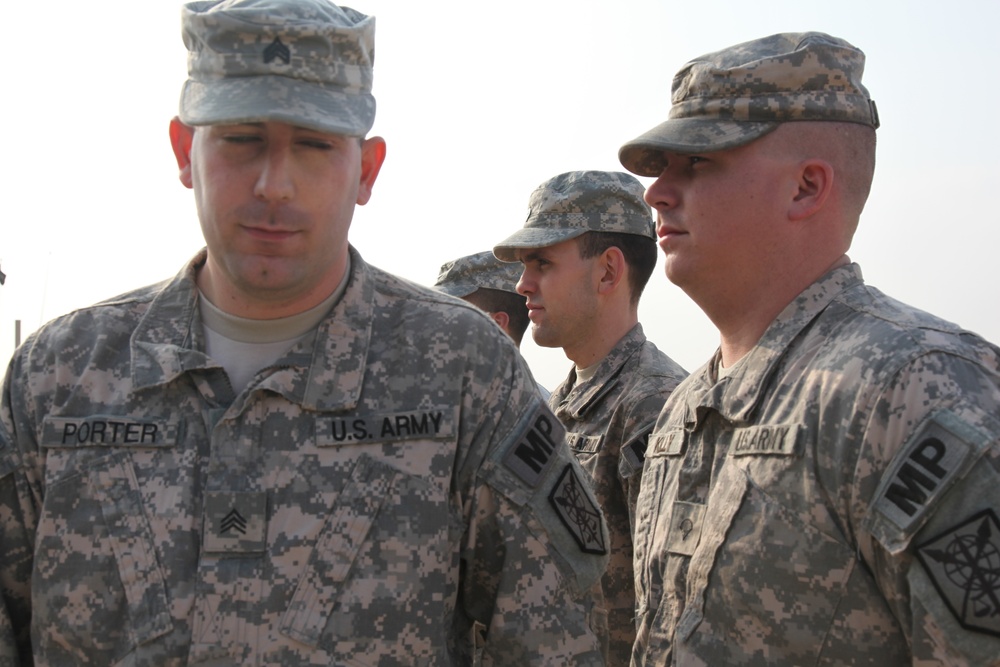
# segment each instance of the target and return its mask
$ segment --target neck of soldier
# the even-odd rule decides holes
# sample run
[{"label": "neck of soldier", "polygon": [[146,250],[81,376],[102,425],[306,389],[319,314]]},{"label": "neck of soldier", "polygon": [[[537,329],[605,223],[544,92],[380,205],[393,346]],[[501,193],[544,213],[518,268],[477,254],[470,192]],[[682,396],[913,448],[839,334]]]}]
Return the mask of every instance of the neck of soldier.
[{"label": "neck of soldier", "polygon": [[766,331],[781,312],[804,290],[835,268],[851,263],[847,254],[839,256],[833,263],[814,264],[813,268],[790,272],[775,272],[761,275],[766,278],[749,293],[743,293],[725,301],[728,305],[715,304],[716,308],[702,308],[719,330],[722,365],[726,369],[740,360],[756,346]]},{"label": "neck of soldier", "polygon": [[612,303],[607,303],[598,317],[594,318],[587,333],[577,345],[563,347],[565,354],[579,368],[586,368],[598,363],[605,358],[624,336],[628,334],[638,322],[637,305],[627,301],[619,301]]}]

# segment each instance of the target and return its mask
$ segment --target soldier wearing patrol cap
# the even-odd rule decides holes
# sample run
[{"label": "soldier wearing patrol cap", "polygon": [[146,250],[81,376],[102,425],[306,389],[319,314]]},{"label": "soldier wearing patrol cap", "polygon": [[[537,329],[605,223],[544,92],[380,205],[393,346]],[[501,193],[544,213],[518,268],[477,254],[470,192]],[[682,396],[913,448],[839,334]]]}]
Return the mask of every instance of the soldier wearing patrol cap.
[{"label": "soldier wearing patrol cap", "polygon": [[720,330],[721,346],[711,360],[678,387],[664,406],[647,450],[635,537],[638,635],[632,665],[996,665],[1000,649],[1000,348],[943,320],[891,299],[863,282],[860,268],[846,256],[870,189],[875,161],[876,108],[861,80],[865,55],[843,39],[815,32],[773,35],[692,59],[673,79],[673,105],[665,122],[620,148],[621,163],[634,173],[655,178],[645,197],[658,213],[657,231],[668,277],[699,305]]},{"label": "soldier wearing patrol cap", "polygon": [[588,484],[515,348],[480,310],[367,265],[347,239],[353,208],[367,202],[386,151],[382,138],[368,137],[376,109],[371,93],[374,18],[319,0],[228,0],[187,4],[182,11],[190,72],[170,133],[182,183],[193,190],[207,246],[174,278],[68,314],[42,327],[16,352],[6,376],[0,423],[0,664],[51,665],[453,665],[601,665],[590,591],[607,564],[607,530]]},{"label": "soldier wearing patrol cap", "polygon": [[499,261],[490,250],[450,260],[441,266],[434,288],[447,294],[463,299],[485,311],[508,335],[516,345],[520,345],[529,322],[524,297],[517,293],[516,286],[521,273],[519,265]]},{"label": "soldier wearing patrol cap", "polygon": [[656,251],[651,210],[643,201],[643,188],[635,178],[622,172],[577,171],[560,174],[542,183],[529,197],[529,212],[523,227],[494,247],[494,254],[505,262],[520,262],[524,269],[516,290],[526,297],[534,341],[542,346],[561,347],[573,364],[565,380],[550,394],[549,405],[567,430],[567,442],[591,478],[611,533],[611,559],[598,589],[608,613],[609,632],[608,665],[627,665],[635,635],[632,548],[634,508],[647,438],[665,399],[687,373],[646,338],[638,321],[638,300],[656,264]]},{"label": "soldier wearing patrol cap", "polygon": [[[524,297],[517,293],[516,288],[521,272],[518,264],[501,262],[489,250],[448,261],[440,267],[439,275],[434,285],[435,289],[464,300],[483,310],[509,336],[516,346],[520,346],[529,321]],[[543,398],[547,399],[551,393],[537,381],[536,385]]]}]

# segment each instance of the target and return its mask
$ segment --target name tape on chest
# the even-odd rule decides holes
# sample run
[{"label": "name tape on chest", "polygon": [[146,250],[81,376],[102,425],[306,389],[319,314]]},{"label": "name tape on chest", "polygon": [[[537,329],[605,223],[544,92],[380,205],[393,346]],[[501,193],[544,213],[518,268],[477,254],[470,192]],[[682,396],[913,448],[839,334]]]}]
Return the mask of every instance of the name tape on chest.
[{"label": "name tape on chest", "polygon": [[682,454],[684,450],[685,438],[686,432],[682,429],[676,429],[660,433],[654,433],[649,437],[647,447],[645,451],[645,458],[657,458],[667,456],[678,456]]},{"label": "name tape on chest", "polygon": [[417,410],[342,417],[328,417],[318,418],[316,422],[316,435],[317,445],[321,447],[330,447],[347,445],[418,439],[450,439],[456,436],[454,408],[434,408],[429,410]]},{"label": "name tape on chest", "polygon": [[749,456],[793,456],[796,452],[797,437],[801,429],[798,424],[781,424],[777,425],[757,425],[738,429],[734,432],[732,444],[729,451],[729,455],[734,457]]},{"label": "name tape on chest", "polygon": [[171,447],[178,443],[180,432],[180,424],[142,417],[93,415],[84,417],[47,417],[43,420],[41,446],[45,448],[65,448],[98,446],[119,447]]}]

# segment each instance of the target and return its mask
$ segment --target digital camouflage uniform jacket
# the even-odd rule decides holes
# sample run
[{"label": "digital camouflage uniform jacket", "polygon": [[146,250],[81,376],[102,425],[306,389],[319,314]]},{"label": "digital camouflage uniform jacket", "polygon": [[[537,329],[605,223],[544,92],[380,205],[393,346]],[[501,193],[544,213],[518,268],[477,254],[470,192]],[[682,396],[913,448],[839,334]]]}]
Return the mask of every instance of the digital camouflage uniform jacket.
[{"label": "digital camouflage uniform jacket", "polygon": [[549,398],[549,405],[567,430],[567,441],[583,467],[590,475],[609,528],[611,560],[601,582],[601,590],[608,613],[610,636],[608,665],[628,665],[635,636],[635,604],[632,556],[632,535],[634,511],[647,438],[667,397],[687,373],[644,336],[641,325],[637,324],[601,362],[594,376],[574,389],[575,368]]},{"label": "digital camouflage uniform jacket", "polygon": [[755,347],[719,381],[713,361],[688,378],[669,398],[648,445],[635,538],[639,626],[634,665],[805,665],[996,664],[1000,648],[1000,350],[972,333],[898,302],[865,285],[857,264],[837,268],[803,292],[778,316]]},{"label": "digital camouflage uniform jacket", "polygon": [[3,595],[0,656],[26,650],[28,616],[37,665],[444,665],[600,664],[599,643],[590,629],[588,591],[605,567],[606,530],[581,471],[563,443],[561,429],[538,395],[527,368],[511,342],[479,310],[370,267],[354,252],[347,291],[313,335],[234,395],[225,372],[205,356],[193,274],[202,254],[175,279],[58,318],[31,337],[14,356],[5,382],[0,437],[0,579]]}]

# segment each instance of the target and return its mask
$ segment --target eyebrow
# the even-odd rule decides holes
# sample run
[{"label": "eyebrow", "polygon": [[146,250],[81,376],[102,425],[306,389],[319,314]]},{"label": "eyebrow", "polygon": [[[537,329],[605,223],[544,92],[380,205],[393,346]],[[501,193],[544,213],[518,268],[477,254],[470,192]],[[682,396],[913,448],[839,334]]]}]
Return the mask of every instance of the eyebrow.
[{"label": "eyebrow", "polygon": [[544,253],[543,249],[535,249],[523,252],[518,259],[523,263],[541,258],[544,258]]}]

